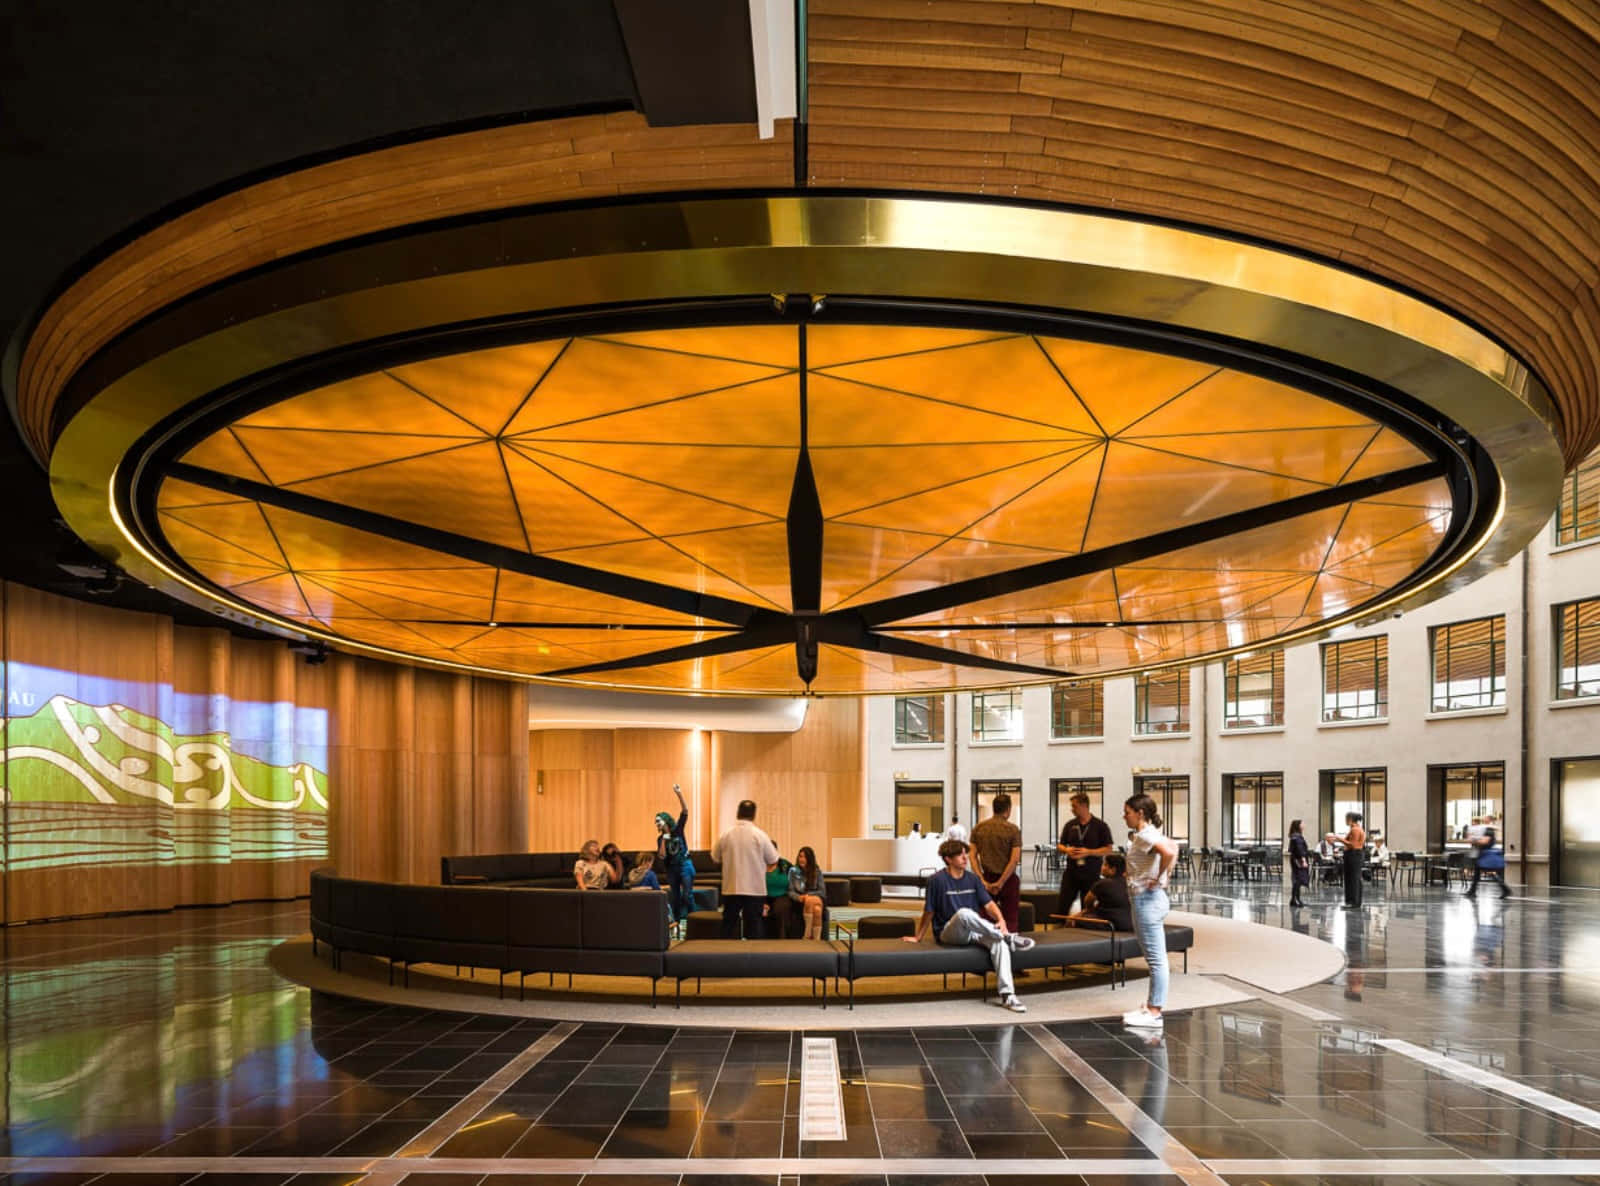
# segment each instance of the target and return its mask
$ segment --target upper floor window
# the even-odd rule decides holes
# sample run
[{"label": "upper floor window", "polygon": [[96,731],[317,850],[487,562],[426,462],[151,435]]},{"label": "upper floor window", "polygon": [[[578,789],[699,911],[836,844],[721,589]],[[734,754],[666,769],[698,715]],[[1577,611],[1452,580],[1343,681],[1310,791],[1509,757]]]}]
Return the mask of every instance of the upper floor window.
[{"label": "upper floor window", "polygon": [[1558,546],[1600,537],[1600,449],[1584,459],[1574,471],[1565,478],[1556,518],[1556,542]]},{"label": "upper floor window", "polygon": [[1134,731],[1137,735],[1187,732],[1189,728],[1189,672],[1185,669],[1166,669],[1137,675],[1134,680]]},{"label": "upper floor window", "polygon": [[1051,690],[1051,738],[1056,739],[1102,737],[1104,732],[1103,686],[1099,681],[1078,684],[1055,684]]},{"label": "upper floor window", "polygon": [[1281,649],[1265,653],[1231,659],[1224,663],[1224,694],[1223,725],[1224,729],[1236,729],[1281,726],[1284,721],[1284,657]]},{"label": "upper floor window", "polygon": [[1600,599],[1588,599],[1555,607],[1556,664],[1556,700],[1568,700],[1600,696]]},{"label": "upper floor window", "polygon": [[1022,695],[1019,688],[1000,691],[972,693],[971,737],[973,741],[1019,741],[1023,738]]},{"label": "upper floor window", "polygon": [[1496,616],[1434,627],[1430,633],[1433,672],[1430,712],[1442,712],[1499,707],[1506,705],[1505,616]]},{"label": "upper floor window", "polygon": [[895,701],[895,744],[923,744],[942,743],[945,738],[945,704],[942,694],[919,697],[898,697]]},{"label": "upper floor window", "polygon": [[1387,717],[1387,636],[1323,644],[1321,649],[1323,669],[1322,718],[1326,722],[1382,719]]}]

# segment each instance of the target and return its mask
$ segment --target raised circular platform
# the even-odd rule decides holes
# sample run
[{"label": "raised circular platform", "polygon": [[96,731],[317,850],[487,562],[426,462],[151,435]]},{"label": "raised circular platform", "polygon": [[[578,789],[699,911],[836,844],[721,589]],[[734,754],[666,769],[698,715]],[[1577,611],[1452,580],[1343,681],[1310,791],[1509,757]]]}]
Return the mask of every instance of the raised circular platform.
[{"label": "raised circular platform", "polygon": [[[450,1011],[543,1017],[564,1020],[688,1025],[749,1029],[792,1029],[802,1013],[809,1024],[858,1029],[937,1024],[997,1024],[1008,1021],[1050,1022],[1116,1016],[1145,999],[1141,960],[1132,961],[1128,985],[1114,989],[1105,973],[1076,973],[1064,978],[1035,971],[1017,987],[1030,1012],[1014,1016],[983,997],[975,977],[962,990],[953,976],[946,991],[939,976],[866,979],[857,983],[853,1011],[842,998],[829,997],[825,1011],[805,980],[706,980],[698,992],[686,981],[681,1008],[674,1008],[673,981],[661,982],[657,1007],[652,1009],[645,981],[637,978],[575,976],[570,989],[563,975],[552,988],[543,974],[529,977],[524,1001],[517,998],[518,978],[508,976],[503,999],[495,972],[456,975],[450,966],[416,965],[410,971],[410,987],[388,983],[389,967],[383,960],[345,953],[340,972],[330,968],[325,952],[314,957],[309,934],[280,943],[269,957],[275,971],[312,989],[368,1001]],[[1234,1003],[1249,997],[1219,978],[1224,977],[1274,993],[1290,992],[1325,980],[1344,969],[1342,950],[1306,935],[1254,923],[1175,911],[1169,921],[1193,927],[1196,939],[1185,975],[1181,955],[1176,959],[1167,1008],[1177,1011]]]}]

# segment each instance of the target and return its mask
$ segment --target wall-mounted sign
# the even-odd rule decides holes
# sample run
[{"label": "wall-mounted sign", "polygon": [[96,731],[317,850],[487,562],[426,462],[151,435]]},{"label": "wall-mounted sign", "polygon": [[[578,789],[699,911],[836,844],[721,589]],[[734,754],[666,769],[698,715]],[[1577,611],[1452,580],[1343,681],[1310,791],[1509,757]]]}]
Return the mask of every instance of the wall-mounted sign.
[{"label": "wall-mounted sign", "polygon": [[1171,765],[1152,765],[1150,766],[1133,766],[1130,772],[1134,775],[1161,774],[1168,774],[1172,772]]}]

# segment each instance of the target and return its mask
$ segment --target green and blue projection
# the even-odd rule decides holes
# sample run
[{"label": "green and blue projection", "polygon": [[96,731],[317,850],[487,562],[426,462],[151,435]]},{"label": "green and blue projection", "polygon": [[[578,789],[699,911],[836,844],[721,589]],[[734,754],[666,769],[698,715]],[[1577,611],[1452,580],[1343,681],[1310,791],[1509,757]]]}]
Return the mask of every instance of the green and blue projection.
[{"label": "green and blue projection", "polygon": [[6,866],[13,871],[87,865],[170,863],[178,865],[321,859],[327,855],[328,713],[324,708],[234,700],[225,695],[185,693],[160,683],[111,679],[15,663],[6,664],[6,713],[3,723],[2,795],[7,820]]}]

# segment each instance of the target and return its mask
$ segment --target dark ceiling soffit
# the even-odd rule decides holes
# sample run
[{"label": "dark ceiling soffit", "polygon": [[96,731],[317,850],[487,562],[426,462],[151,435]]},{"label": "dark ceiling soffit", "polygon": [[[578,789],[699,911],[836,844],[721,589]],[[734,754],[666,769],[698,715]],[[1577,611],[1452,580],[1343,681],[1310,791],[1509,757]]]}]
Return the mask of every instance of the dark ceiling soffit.
[{"label": "dark ceiling soffit", "polygon": [[653,127],[758,122],[749,0],[613,0],[643,114]]},{"label": "dark ceiling soffit", "polygon": [[565,106],[506,112],[402,130],[329,149],[307,153],[209,185],[134,220],[116,234],[87,248],[35,299],[20,310],[0,357],[0,392],[17,437],[41,470],[48,470],[47,460],[39,455],[21,428],[16,401],[21,358],[28,342],[48,308],[84,276],[115,253],[140,238],[209,203],[260,184],[340,160],[357,157],[413,143],[501,127],[583,116],[618,113],[637,109],[637,105],[621,101],[589,101]]},{"label": "dark ceiling soffit", "polygon": [[662,609],[743,628],[765,610],[735,601],[516,550],[512,548],[354,508],[331,501],[183,463],[174,463],[167,468],[168,476],[178,480],[472,562]]}]

